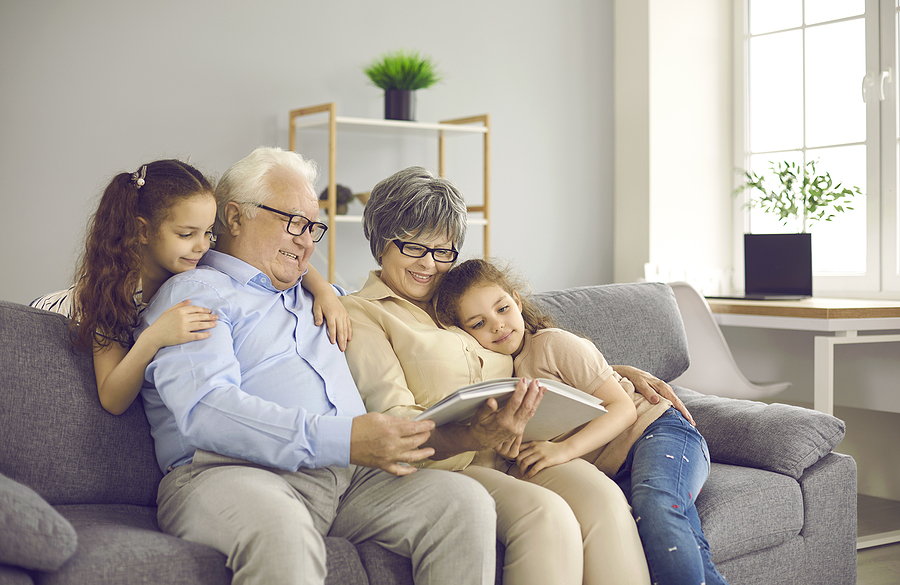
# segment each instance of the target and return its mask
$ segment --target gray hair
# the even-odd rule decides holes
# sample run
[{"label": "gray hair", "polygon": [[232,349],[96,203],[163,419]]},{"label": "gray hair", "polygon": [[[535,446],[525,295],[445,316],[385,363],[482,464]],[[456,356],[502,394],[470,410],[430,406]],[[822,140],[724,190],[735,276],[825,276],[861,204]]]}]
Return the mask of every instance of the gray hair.
[{"label": "gray hair", "polygon": [[370,197],[365,206],[363,217],[363,232],[369,243],[373,256],[379,264],[386,249],[395,239],[406,240],[439,234],[447,234],[458,251],[462,248],[466,235],[467,209],[463,196],[449,180],[435,176],[423,167],[410,167],[394,174],[381,181],[372,189]]},{"label": "gray hair", "polygon": [[286,151],[277,147],[259,147],[247,156],[230,167],[218,181],[215,191],[217,206],[217,213],[214,229],[214,234],[221,234],[226,230],[224,210],[227,203],[232,201],[241,204],[241,213],[252,219],[259,210],[256,204],[265,204],[272,199],[273,188],[280,183],[300,179],[308,183],[314,191],[318,175],[318,169],[316,163],[293,151]]}]

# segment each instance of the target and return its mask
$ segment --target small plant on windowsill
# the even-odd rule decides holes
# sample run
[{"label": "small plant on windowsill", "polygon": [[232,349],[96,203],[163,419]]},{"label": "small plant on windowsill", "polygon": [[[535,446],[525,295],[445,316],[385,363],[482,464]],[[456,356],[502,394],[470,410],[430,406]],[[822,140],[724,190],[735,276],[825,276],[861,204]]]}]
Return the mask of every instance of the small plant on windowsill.
[{"label": "small plant on windowsill", "polygon": [[417,51],[398,50],[386,53],[363,67],[363,71],[369,78],[372,84],[385,91],[385,119],[413,120],[415,116],[415,90],[429,88],[441,80],[433,60],[429,57],[420,55]]},{"label": "small plant on windowsill", "polygon": [[775,214],[786,227],[791,220],[799,223],[801,233],[806,233],[809,226],[818,221],[831,221],[840,213],[853,210],[852,204],[854,196],[863,195],[858,187],[843,187],[841,183],[836,184],[828,172],[818,173],[816,167],[817,161],[811,160],[803,166],[797,163],[786,161],[770,163],[769,172],[761,175],[744,170],[737,170],[744,175],[744,183],[732,191],[735,196],[747,190],[751,191],[749,200],[744,206],[748,208],[760,208],[765,212]]}]

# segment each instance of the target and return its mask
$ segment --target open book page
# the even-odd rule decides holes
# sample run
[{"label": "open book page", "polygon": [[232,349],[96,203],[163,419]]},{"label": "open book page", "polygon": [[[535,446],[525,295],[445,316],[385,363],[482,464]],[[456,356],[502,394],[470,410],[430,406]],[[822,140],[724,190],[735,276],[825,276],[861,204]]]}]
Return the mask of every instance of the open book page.
[{"label": "open book page", "polygon": [[[554,380],[539,378],[538,382],[547,389],[535,415],[528,424],[522,441],[548,440],[590,421],[606,412],[598,398],[577,389]],[[501,408],[515,390],[518,378],[503,378],[482,382],[461,388],[416,417],[415,420],[433,420],[437,426],[451,422],[464,423],[474,415],[479,406],[489,398],[494,396]]]}]

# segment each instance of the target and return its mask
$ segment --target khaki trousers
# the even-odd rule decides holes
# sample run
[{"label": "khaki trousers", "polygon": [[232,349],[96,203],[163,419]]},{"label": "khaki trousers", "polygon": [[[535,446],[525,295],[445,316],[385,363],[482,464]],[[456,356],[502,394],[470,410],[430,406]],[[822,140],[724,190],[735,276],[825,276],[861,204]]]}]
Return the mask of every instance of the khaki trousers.
[{"label": "khaki trousers", "polygon": [[422,469],[402,479],[379,470],[360,467],[311,469],[292,472],[269,468],[199,450],[191,463],[174,469],[163,478],[158,491],[158,520],[162,531],[215,548],[227,556],[227,565],[233,572],[233,584],[323,584],[325,577],[325,535],[344,537],[355,543],[371,539],[392,551],[411,559],[414,579],[417,584],[493,583],[495,570],[495,515],[493,502],[478,483],[458,474]]},{"label": "khaki trousers", "polygon": [[620,488],[607,476],[585,460],[578,459],[542,470],[532,479],[523,481],[517,467],[496,454],[487,455],[483,452],[476,457],[476,463],[461,472],[481,482],[495,500],[498,520],[497,536],[506,546],[504,585],[580,584],[597,585],[649,585],[650,577],[640,538],[628,503]]}]

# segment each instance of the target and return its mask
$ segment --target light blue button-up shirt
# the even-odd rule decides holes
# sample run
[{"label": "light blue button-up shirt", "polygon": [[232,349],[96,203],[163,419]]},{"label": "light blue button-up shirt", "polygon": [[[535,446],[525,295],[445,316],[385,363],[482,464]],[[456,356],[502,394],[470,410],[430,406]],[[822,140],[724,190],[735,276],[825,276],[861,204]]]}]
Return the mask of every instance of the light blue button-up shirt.
[{"label": "light blue button-up shirt", "polygon": [[160,349],[147,369],[141,393],[154,440],[158,462],[163,471],[188,462],[197,448],[273,467],[290,470],[349,465],[351,419],[366,412],[342,352],[329,342],[326,326],[315,327],[312,314],[313,296],[298,284],[283,292],[273,287],[268,277],[254,267],[230,255],[209,250],[197,269],[178,274],[165,283],[144,313],[136,337],[170,307],[186,299],[219,315],[209,338]]}]

